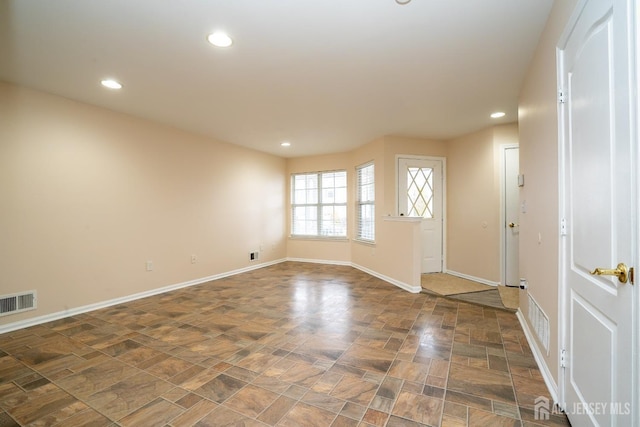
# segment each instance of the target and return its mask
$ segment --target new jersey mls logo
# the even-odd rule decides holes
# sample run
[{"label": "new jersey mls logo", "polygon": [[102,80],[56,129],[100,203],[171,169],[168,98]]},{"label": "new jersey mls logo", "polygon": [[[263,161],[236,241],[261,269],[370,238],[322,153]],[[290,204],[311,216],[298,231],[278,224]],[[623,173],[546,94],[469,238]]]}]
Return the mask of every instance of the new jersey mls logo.
[{"label": "new jersey mls logo", "polygon": [[550,416],[550,404],[549,399],[543,396],[540,396],[535,399],[534,404],[534,420],[549,420]]}]

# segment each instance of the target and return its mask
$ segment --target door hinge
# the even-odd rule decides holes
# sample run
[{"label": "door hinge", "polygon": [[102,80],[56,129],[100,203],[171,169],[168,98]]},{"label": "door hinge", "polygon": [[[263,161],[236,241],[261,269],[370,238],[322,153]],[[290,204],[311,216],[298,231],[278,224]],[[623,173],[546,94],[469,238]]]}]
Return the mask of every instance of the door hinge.
[{"label": "door hinge", "polygon": [[567,234],[567,230],[566,219],[564,218],[562,218],[560,222],[560,235],[562,236],[566,236]]},{"label": "door hinge", "polygon": [[564,349],[562,349],[560,353],[560,367],[562,368],[566,368],[566,350]]},{"label": "door hinge", "polygon": [[563,104],[566,102],[565,96],[565,92],[563,89],[559,89],[558,92],[558,103]]}]

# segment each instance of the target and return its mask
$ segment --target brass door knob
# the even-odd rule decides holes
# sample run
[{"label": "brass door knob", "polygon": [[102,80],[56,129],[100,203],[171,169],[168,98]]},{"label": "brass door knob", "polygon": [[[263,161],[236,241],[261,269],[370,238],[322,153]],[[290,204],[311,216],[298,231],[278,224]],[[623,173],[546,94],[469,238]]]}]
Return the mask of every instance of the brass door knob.
[{"label": "brass door knob", "polygon": [[597,268],[589,274],[596,275],[603,275],[616,276],[621,283],[627,283],[629,276],[629,268],[623,263],[619,263],[615,269],[611,269]]},{"label": "brass door knob", "polygon": [[507,225],[511,228],[513,228],[517,226],[518,225],[512,222],[511,222]]}]

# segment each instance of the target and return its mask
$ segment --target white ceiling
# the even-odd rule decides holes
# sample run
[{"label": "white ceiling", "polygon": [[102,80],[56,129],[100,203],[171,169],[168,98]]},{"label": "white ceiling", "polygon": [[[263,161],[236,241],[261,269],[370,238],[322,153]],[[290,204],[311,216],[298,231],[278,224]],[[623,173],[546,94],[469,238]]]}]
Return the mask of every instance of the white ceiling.
[{"label": "white ceiling", "polygon": [[[91,104],[158,121],[224,141],[287,157],[346,151],[385,135],[400,135],[447,140],[494,124],[517,121],[517,95],[554,0],[414,0],[403,6],[389,0],[0,0],[0,79]],[[235,41],[231,48],[215,48],[206,41],[207,34],[219,29],[226,30]],[[106,77],[117,78],[125,87],[119,91],[106,90],[98,83]],[[498,109],[508,114],[497,122],[488,115]],[[279,145],[284,139],[293,143],[287,150]]]}]

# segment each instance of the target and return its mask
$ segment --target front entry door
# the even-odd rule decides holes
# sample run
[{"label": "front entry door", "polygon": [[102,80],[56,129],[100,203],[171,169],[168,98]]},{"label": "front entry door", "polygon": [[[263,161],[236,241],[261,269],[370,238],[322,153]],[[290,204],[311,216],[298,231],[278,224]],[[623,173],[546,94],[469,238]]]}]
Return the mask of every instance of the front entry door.
[{"label": "front entry door", "polygon": [[634,223],[639,216],[633,200],[635,169],[632,165],[633,143],[631,130],[630,105],[633,86],[630,79],[631,56],[628,20],[632,12],[626,8],[633,2],[614,0],[591,0],[580,3],[565,32],[559,48],[560,114],[563,156],[563,205],[560,229],[563,241],[562,257],[561,296],[563,302],[562,325],[565,329],[564,348],[566,352],[563,382],[566,411],[572,424],[582,426],[636,426],[632,418],[634,378],[637,378],[633,353],[635,325],[633,311],[635,290],[628,277],[616,277],[613,270],[619,265],[621,273],[625,266],[632,267],[634,248],[638,247],[634,235]]},{"label": "front entry door", "polygon": [[398,192],[398,209],[400,216],[421,217],[421,234],[422,248],[421,273],[443,272],[443,206],[442,161],[436,159],[398,158],[398,181],[399,185]]}]

